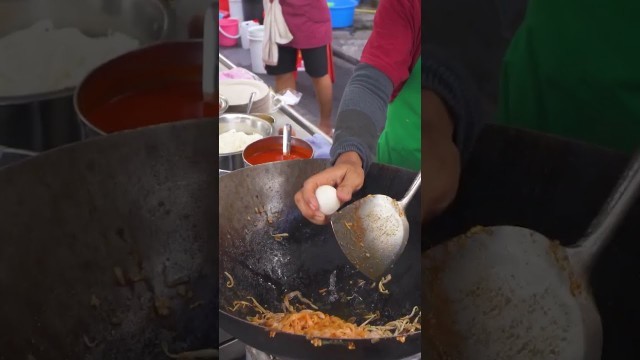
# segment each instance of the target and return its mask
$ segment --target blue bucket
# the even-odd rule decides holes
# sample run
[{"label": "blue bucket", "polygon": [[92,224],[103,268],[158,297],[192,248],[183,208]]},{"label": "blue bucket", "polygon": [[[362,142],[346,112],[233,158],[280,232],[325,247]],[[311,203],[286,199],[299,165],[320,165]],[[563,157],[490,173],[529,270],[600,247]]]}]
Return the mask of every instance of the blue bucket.
[{"label": "blue bucket", "polygon": [[328,2],[331,15],[332,28],[340,28],[349,27],[353,26],[354,19],[355,9],[358,4],[358,0],[332,0]]}]

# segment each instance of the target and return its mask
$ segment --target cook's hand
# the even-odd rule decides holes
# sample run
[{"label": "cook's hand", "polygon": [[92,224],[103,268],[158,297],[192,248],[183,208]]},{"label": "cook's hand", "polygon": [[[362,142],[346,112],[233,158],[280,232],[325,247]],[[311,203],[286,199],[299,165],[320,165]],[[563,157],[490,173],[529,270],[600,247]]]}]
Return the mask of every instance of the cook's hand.
[{"label": "cook's hand", "polygon": [[319,206],[315,193],[318,187],[324,185],[336,186],[338,198],[341,204],[351,200],[352,194],[357,191],[363,186],[364,180],[364,171],[362,167],[362,161],[359,155],[355,152],[346,152],[339,156],[335,165],[311,177],[305,181],[303,188],[296,193],[295,198],[295,202],[304,217],[313,223],[320,225],[325,224],[329,221],[328,217],[319,211]]}]

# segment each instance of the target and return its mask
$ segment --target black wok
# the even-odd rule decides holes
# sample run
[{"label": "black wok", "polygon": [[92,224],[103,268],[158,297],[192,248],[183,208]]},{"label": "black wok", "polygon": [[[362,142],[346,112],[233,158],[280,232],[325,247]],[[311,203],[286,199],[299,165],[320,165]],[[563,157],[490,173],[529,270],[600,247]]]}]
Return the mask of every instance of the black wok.
[{"label": "black wok", "polygon": [[[221,328],[250,346],[267,353],[293,359],[397,359],[420,353],[420,333],[408,335],[404,344],[393,338],[385,338],[373,343],[369,340],[354,340],[355,349],[347,349],[347,341],[324,342],[323,346],[315,347],[303,336],[280,333],[271,338],[265,328],[252,324],[244,319],[255,312],[230,311],[234,301],[245,300],[247,296],[253,296],[261,305],[274,312],[281,312],[283,295],[298,290],[324,312],[346,319],[357,317],[359,323],[367,313],[380,310],[383,324],[410,314],[413,307],[420,304],[420,201],[417,197],[408,205],[407,214],[410,225],[410,235],[405,252],[391,271],[392,279],[386,286],[390,294],[384,295],[376,288],[370,289],[371,281],[358,288],[358,280],[368,279],[352,266],[339,247],[330,226],[316,226],[304,219],[294,204],[294,195],[306,178],[325,168],[328,164],[322,160],[300,160],[282,162],[246,168],[220,177],[220,224],[220,260],[219,275]],[[359,199],[365,195],[379,193],[400,199],[415,177],[414,173],[397,168],[374,164],[370,170],[363,188],[353,199]],[[228,272],[234,279],[233,287],[226,287],[227,279],[224,272]],[[276,241],[270,234],[289,233],[282,241]],[[335,291],[329,290],[321,295],[320,289],[331,289],[333,280]],[[261,214],[255,213],[262,208],[267,212]]]},{"label": "black wok", "polygon": [[212,138],[215,129],[213,121],[197,120],[136,130],[59,148],[0,170],[0,287],[2,294],[0,305],[0,359],[70,359],[165,359],[161,343],[167,343],[171,352],[217,347],[217,244],[214,236],[216,216],[216,146]]}]

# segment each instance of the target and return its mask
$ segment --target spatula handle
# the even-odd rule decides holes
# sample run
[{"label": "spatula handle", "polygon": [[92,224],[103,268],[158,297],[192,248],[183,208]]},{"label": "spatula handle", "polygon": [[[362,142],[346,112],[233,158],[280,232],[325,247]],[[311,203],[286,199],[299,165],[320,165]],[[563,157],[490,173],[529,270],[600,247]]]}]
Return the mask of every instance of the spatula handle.
[{"label": "spatula handle", "polygon": [[627,213],[630,207],[634,204],[640,193],[640,151],[636,151],[613,191],[608,198],[599,213],[590,226],[585,236],[574,250],[579,253],[578,262],[577,266],[581,267],[585,271],[589,271],[594,261],[608,242]]},{"label": "spatula handle", "polygon": [[403,198],[399,203],[402,208],[405,209],[408,205],[408,204],[412,199],[415,194],[420,187],[421,183],[421,170],[416,177],[408,190]]}]

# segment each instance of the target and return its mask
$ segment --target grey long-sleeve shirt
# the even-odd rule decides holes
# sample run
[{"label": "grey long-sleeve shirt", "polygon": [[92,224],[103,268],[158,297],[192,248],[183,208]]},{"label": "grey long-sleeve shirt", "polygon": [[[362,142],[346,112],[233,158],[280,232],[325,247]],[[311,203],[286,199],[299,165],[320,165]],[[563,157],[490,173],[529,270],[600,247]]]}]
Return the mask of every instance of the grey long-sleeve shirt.
[{"label": "grey long-sleeve shirt", "polygon": [[[393,89],[392,81],[383,73],[370,65],[362,63],[357,65],[344,93],[338,112],[333,145],[331,149],[331,164],[335,162],[338,156],[345,152],[354,151],[360,155],[365,172],[376,158],[378,140],[386,122],[387,108]],[[462,155],[463,160],[467,158],[469,152],[482,124],[482,120],[478,110],[477,99],[474,89],[463,74],[463,70],[444,58],[441,54],[431,48],[423,53],[422,72],[422,90],[431,90],[440,96],[452,115],[455,128],[454,141]]]}]

